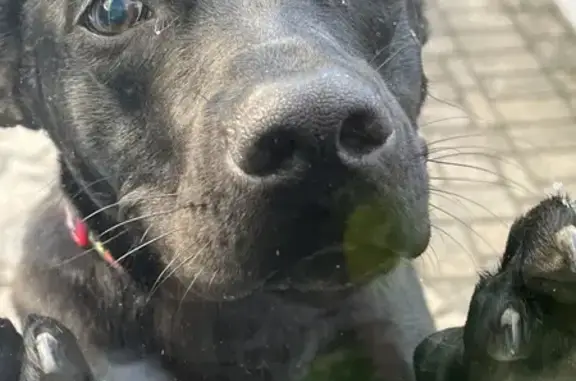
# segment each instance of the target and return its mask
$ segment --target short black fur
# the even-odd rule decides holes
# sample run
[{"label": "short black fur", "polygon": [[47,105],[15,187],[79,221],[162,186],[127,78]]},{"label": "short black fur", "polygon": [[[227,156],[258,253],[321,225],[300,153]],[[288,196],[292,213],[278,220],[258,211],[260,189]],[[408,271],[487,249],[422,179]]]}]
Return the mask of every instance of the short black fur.
[{"label": "short black fur", "polygon": [[415,353],[416,372],[418,381],[505,381],[510,380],[529,381],[573,380],[576,372],[573,359],[576,352],[575,296],[576,266],[576,213],[573,202],[566,196],[552,196],[539,203],[512,225],[500,266],[496,271],[482,273],[473,294],[465,326],[461,328],[453,328],[435,333],[418,346]]},{"label": "short black fur", "polygon": [[[59,150],[60,182],[30,221],[24,247],[25,253],[14,284],[14,303],[21,318],[34,313],[55,318],[71,330],[98,374],[99,364],[123,362],[120,358],[158,357],[179,380],[298,380],[312,361],[341,332],[354,331],[367,348],[379,374],[390,380],[412,379],[412,348],[434,328],[417,277],[407,261],[425,250],[429,236],[426,146],[415,125],[426,94],[426,80],[422,70],[421,51],[428,32],[420,0],[344,1],[318,0],[150,0],[143,3],[151,12],[121,33],[105,35],[87,21],[90,7],[110,5],[103,0],[0,0],[0,75],[0,125],[18,123],[45,131]],[[65,208],[72,207],[102,239],[127,272],[118,273],[91,251],[85,253],[71,242],[65,223]],[[135,4],[123,0],[114,4]]]}]

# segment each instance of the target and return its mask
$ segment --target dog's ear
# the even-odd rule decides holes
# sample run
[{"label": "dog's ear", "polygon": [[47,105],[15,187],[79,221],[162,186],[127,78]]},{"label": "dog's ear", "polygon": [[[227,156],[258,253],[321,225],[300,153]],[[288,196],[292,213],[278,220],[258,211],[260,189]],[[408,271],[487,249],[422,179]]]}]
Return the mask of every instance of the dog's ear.
[{"label": "dog's ear", "polygon": [[20,61],[21,51],[20,25],[22,1],[18,0],[0,0],[0,127],[12,126],[23,123],[23,115],[17,100],[16,87],[19,82],[19,76],[18,69]]}]

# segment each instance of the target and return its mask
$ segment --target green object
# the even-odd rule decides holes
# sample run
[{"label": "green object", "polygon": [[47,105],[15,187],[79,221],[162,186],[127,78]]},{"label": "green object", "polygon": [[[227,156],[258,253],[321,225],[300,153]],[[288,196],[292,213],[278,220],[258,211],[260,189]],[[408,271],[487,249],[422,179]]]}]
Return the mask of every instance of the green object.
[{"label": "green object", "polygon": [[389,225],[390,217],[378,202],[360,205],[349,218],[344,236],[344,252],[349,279],[353,282],[364,281],[368,280],[372,277],[387,272],[397,265],[398,258],[392,246],[394,242],[390,233],[394,227]]},{"label": "green object", "polygon": [[348,335],[331,350],[325,353],[320,354],[312,363],[308,375],[301,381],[383,381],[377,377],[375,367],[369,355],[365,352],[363,347],[355,338]]}]

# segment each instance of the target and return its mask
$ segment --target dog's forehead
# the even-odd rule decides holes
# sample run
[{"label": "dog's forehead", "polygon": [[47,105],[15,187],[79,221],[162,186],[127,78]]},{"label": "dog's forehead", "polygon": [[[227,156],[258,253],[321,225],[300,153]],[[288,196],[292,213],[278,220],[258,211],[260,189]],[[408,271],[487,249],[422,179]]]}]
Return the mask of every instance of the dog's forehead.
[{"label": "dog's forehead", "polygon": [[[405,6],[406,3],[413,3],[415,0],[311,0],[145,0],[142,2],[149,6],[165,8],[177,10],[188,9],[192,10],[199,9],[214,8],[216,11],[220,9],[225,10],[234,9],[261,8],[262,4],[270,6],[281,7],[293,5],[294,6],[309,4],[316,4],[324,6],[334,6],[342,8],[369,7],[387,13],[394,13],[403,10],[409,10],[410,7]],[[37,0],[52,6],[61,7],[65,5],[69,8],[76,11],[80,11],[84,9],[96,0]]]},{"label": "dog's forehead", "polygon": [[[273,18],[283,13],[293,13],[291,19],[301,21],[303,15],[317,14],[326,15],[328,19],[334,19],[333,14],[337,13],[339,18],[349,19],[356,27],[350,29],[346,27],[347,33],[361,32],[356,28],[361,25],[382,28],[386,25],[394,29],[399,19],[405,17],[420,17],[412,12],[417,9],[419,0],[257,0],[118,0],[127,3],[141,2],[156,14],[155,32],[162,32],[167,26],[187,29],[194,25],[202,24],[205,29],[213,26],[233,28],[257,28],[256,19],[262,16]],[[69,31],[81,21],[87,10],[97,2],[103,3],[107,0],[30,0],[45,7],[47,16],[46,21],[58,25],[58,29],[64,26]],[[400,27],[397,31],[405,32],[416,33]],[[286,19],[287,24],[293,22]]]}]

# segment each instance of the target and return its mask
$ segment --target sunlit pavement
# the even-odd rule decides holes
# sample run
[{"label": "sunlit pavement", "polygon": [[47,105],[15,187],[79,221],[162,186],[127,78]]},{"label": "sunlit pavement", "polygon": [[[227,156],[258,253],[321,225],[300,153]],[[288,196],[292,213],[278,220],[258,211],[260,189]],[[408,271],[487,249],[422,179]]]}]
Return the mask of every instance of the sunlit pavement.
[{"label": "sunlit pavement", "polygon": [[576,191],[576,40],[574,33],[549,0],[426,0],[429,5],[428,13],[433,35],[425,53],[425,66],[430,82],[430,96],[422,118],[423,131],[431,143],[431,159],[438,162],[430,164],[434,194],[431,208],[435,227],[431,247],[419,263],[426,288],[428,300],[440,327],[461,324],[464,320],[472,290],[479,270],[493,268],[503,248],[510,222],[551,189],[553,182],[563,182],[567,191]]},{"label": "sunlit pavement", "polygon": [[[440,327],[462,324],[478,269],[492,267],[504,244],[508,226],[512,219],[541,197],[554,181],[562,181],[568,190],[576,191],[576,44],[576,38],[548,0],[427,0],[433,35],[425,53],[425,64],[430,83],[430,96],[422,118],[423,131],[431,142],[431,158],[437,162],[430,165],[435,190],[432,209],[435,227],[430,251],[419,261],[428,300]],[[11,263],[17,260],[23,224],[55,177],[54,151],[42,134],[16,128],[0,130],[0,246],[4,262],[0,267],[0,280],[9,282]],[[4,295],[0,295],[0,307],[8,306]]]}]

